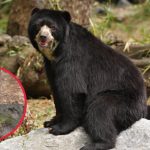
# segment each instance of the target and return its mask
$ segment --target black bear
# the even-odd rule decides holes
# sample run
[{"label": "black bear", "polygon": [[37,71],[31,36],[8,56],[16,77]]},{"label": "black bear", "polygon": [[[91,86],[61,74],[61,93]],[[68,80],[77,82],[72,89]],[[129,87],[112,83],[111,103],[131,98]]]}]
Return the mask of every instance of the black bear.
[{"label": "black bear", "polygon": [[44,57],[46,70],[49,81],[52,88],[56,110],[56,116],[50,121],[45,122],[43,126],[51,128],[50,133],[57,135],[66,134],[74,130],[78,126],[82,125],[87,133],[89,134],[92,140],[92,143],[88,144],[81,148],[81,150],[104,150],[114,148],[117,134],[131,126],[134,122],[147,115],[146,96],[146,92],[142,76],[138,70],[130,61],[130,60],[121,54],[115,51],[94,36],[86,29],[79,25],[71,22],[71,17],[69,13],[65,11],[60,11],[35,8],[32,12],[31,21],[30,19],[28,30],[29,37],[33,45],[38,51],[42,53]]}]

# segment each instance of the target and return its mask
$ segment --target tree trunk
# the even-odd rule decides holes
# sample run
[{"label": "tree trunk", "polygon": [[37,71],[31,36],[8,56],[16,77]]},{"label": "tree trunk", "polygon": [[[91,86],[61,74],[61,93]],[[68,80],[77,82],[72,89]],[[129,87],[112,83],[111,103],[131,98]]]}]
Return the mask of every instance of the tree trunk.
[{"label": "tree trunk", "polygon": [[84,25],[88,25],[89,23],[89,21],[90,9],[94,0],[85,0],[79,1],[81,0],[59,0],[61,1],[55,0],[13,0],[12,5],[10,12],[9,20],[7,29],[7,33],[12,36],[15,35],[20,35],[27,36],[27,28],[30,17],[30,16],[32,9],[36,7],[41,8],[48,8],[59,9],[59,7],[69,11],[71,14],[73,19],[72,20],[80,24]]},{"label": "tree trunk", "polygon": [[91,10],[91,8],[95,0],[81,0],[83,1],[79,0],[60,0],[60,5],[63,10],[65,10],[69,11],[72,17],[72,21],[82,25],[85,26],[89,25],[89,18]]},{"label": "tree trunk", "polygon": [[7,29],[7,33],[12,36],[15,35],[23,35],[27,36],[27,28],[28,24],[32,9],[36,7],[41,8],[45,8],[50,6],[50,4],[49,0],[13,0],[12,5],[10,12],[9,20]]}]

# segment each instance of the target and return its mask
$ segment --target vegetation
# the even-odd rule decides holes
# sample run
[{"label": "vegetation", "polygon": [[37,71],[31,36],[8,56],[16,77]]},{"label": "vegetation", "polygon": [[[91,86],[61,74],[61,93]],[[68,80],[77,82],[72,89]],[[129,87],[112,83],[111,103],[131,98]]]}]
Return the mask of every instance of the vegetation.
[{"label": "vegetation", "polygon": [[[109,32],[117,33],[121,38],[126,40],[126,41],[131,38],[141,43],[148,43],[150,40],[150,34],[146,34],[150,32],[149,22],[150,12],[150,1],[146,1],[144,4],[136,5],[137,6],[132,6],[129,8],[124,8],[125,13],[129,11],[131,12],[131,16],[130,13],[121,20],[119,20],[120,18],[116,15],[121,13],[122,13],[120,9],[113,7],[108,4],[103,5],[105,12],[106,10],[106,15],[100,15],[96,14],[92,16],[90,20],[91,24],[90,28],[93,33],[100,38],[105,40],[105,35]],[[8,16],[12,0],[2,0],[0,3],[0,13],[2,14],[0,21],[0,33],[5,33],[6,31],[8,20]],[[61,9],[59,4],[59,0],[53,0],[54,8],[57,9]],[[117,9],[118,13],[116,14],[115,13],[115,9]]]},{"label": "vegetation", "polygon": [[[145,3],[138,5],[122,8],[115,7],[108,4],[105,4],[101,5],[104,9],[105,14],[104,15],[93,12],[91,17],[90,18],[90,25],[89,30],[91,30],[96,36],[100,38],[105,42],[109,44],[110,41],[105,37],[110,33],[112,33],[117,36],[121,40],[127,42],[131,40],[135,42],[135,43],[146,44],[150,43],[150,28],[149,24],[150,18],[150,1],[148,0]],[[29,100],[28,103],[28,111],[25,119],[22,125],[13,136],[25,134],[29,132],[33,129],[39,128],[42,127],[43,122],[48,119],[54,114],[54,107],[52,101],[48,100]],[[2,33],[6,33],[8,20],[9,11],[10,11],[11,4],[13,0],[1,0],[0,3],[0,34]],[[61,9],[59,2],[61,0],[52,0],[55,9]],[[150,65],[146,65],[142,70],[144,74],[148,72],[150,69]],[[9,55],[14,55],[14,51],[10,51]],[[150,50],[148,50],[145,55],[149,55],[150,51]],[[99,8],[99,4],[97,4],[96,7]],[[16,49],[16,51],[18,50],[20,49]],[[150,101],[149,99],[149,103],[150,105]],[[0,121],[1,123],[1,119],[0,117]],[[95,11],[95,9],[92,10]],[[122,14],[124,15],[119,15]]]},{"label": "vegetation", "polygon": [[6,32],[8,19],[6,15],[4,18],[0,19],[0,33],[5,33]]},{"label": "vegetation", "polygon": [[10,8],[12,0],[1,0],[0,3],[0,33],[5,33],[6,31],[8,20],[8,15]]},{"label": "vegetation", "polygon": [[[143,4],[128,7],[123,9],[123,10],[120,8],[113,7],[109,5],[105,6],[104,8],[106,12],[106,14],[105,16],[95,15],[92,19],[92,23],[94,26],[94,33],[95,33],[97,37],[99,37],[105,41],[105,35],[109,32],[111,32],[118,36],[123,40],[127,41],[132,38],[133,39],[137,42],[142,43],[149,43],[150,41],[150,34],[146,34],[150,32],[149,22],[150,14],[150,1],[148,1]],[[123,14],[124,12],[124,17],[123,15],[121,16],[120,14]]]},{"label": "vegetation", "polygon": [[32,99],[28,101],[28,110],[25,118],[22,125],[13,136],[16,136],[26,134],[32,130],[35,129],[44,127],[43,126],[43,122],[50,119],[54,114],[54,106],[52,101],[47,99],[42,99],[36,100]]}]

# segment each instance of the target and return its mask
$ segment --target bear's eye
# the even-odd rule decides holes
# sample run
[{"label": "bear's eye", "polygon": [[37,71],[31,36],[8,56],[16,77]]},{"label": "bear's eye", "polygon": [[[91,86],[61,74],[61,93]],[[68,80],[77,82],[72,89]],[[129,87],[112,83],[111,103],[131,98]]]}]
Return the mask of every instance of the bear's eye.
[{"label": "bear's eye", "polygon": [[50,28],[52,32],[55,32],[56,31],[56,27],[51,25]]},{"label": "bear's eye", "polygon": [[41,25],[38,23],[35,25],[38,30],[41,28]]}]

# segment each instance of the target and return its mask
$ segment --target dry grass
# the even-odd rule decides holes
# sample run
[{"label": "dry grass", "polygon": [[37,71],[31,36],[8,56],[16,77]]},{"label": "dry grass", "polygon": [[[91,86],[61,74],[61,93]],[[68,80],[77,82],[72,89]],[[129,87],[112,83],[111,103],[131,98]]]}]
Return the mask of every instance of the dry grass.
[{"label": "dry grass", "polygon": [[50,120],[51,117],[54,116],[55,112],[53,101],[48,99],[32,99],[28,100],[28,107],[27,111],[26,116],[21,126],[15,133],[13,136],[13,137],[15,136],[22,135],[26,134],[32,130],[39,128],[42,128],[43,126],[43,122],[47,120]]}]

